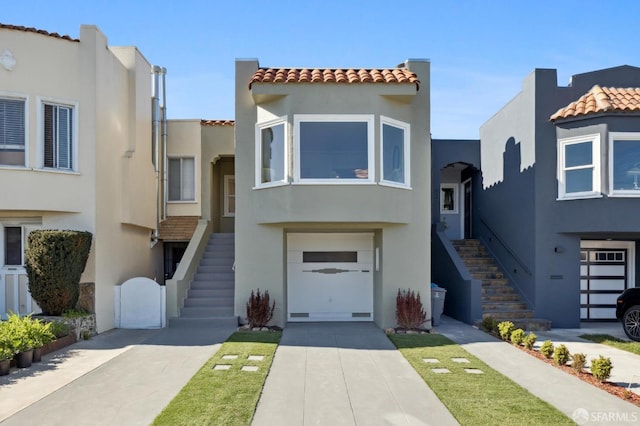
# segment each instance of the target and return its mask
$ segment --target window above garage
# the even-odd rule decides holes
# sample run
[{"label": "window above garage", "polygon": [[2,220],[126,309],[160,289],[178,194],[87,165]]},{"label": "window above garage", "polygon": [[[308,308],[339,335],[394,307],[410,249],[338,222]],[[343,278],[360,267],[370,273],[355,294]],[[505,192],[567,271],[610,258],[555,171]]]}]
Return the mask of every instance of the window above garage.
[{"label": "window above garage", "polygon": [[615,196],[640,197],[640,133],[617,133],[613,132],[609,134],[609,171],[610,195]]}]

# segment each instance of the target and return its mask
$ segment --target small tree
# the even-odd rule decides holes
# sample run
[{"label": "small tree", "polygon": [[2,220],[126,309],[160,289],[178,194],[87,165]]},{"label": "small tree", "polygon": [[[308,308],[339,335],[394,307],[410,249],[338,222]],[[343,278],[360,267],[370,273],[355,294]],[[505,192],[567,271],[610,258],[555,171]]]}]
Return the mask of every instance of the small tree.
[{"label": "small tree", "polygon": [[252,291],[248,302],[246,308],[247,319],[250,327],[264,327],[272,319],[275,309],[275,300],[271,305],[269,294],[266,290],[261,295],[259,288],[256,292]]},{"label": "small tree", "polygon": [[85,268],[91,246],[92,236],[91,232],[50,230],[37,230],[29,233],[28,248],[25,252],[25,268],[28,276],[30,293],[33,298],[47,315],[59,316],[66,310],[74,309],[79,296],[79,284],[81,275]]},{"label": "small tree", "polygon": [[410,290],[402,291],[398,289],[396,301],[396,320],[399,327],[410,329],[420,328],[427,320],[426,315],[421,302],[419,293],[415,293]]}]

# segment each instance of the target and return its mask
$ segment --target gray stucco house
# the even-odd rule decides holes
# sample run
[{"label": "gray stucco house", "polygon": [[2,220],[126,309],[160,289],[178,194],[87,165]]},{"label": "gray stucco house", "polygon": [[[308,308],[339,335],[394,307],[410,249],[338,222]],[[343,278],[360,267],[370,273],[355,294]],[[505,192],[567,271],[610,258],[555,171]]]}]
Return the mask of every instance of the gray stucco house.
[{"label": "gray stucco house", "polygon": [[429,63],[424,60],[409,60],[393,69],[318,69],[261,67],[257,60],[238,60],[236,64],[235,165],[235,314],[243,318],[246,304],[252,289],[267,290],[276,302],[275,324],[302,321],[372,321],[381,327],[395,326],[395,298],[399,287],[421,292],[425,309],[429,313],[430,251],[429,237],[430,187],[430,126]]},{"label": "gray stucco house", "polygon": [[[625,288],[638,286],[637,269],[639,262],[640,220],[637,213],[640,209],[640,67],[622,66],[572,76],[569,86],[558,86],[556,69],[537,69],[524,79],[521,91],[480,128],[480,141],[434,141],[433,166],[433,279],[450,290],[445,311],[468,322],[478,319],[493,308],[487,306],[487,277],[476,274],[453,247],[452,240],[475,237],[497,266],[491,280],[508,283],[515,295],[509,302],[521,304],[534,317],[550,320],[554,327],[578,327],[581,320],[615,320],[615,299]],[[449,142],[457,145],[459,149],[451,149]]]}]

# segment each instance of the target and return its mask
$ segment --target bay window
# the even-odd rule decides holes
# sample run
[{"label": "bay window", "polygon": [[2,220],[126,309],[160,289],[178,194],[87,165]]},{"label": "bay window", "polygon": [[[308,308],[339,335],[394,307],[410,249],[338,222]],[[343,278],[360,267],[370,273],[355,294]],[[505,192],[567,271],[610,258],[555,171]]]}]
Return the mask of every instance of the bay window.
[{"label": "bay window", "polygon": [[381,117],[381,132],[382,138],[381,161],[381,181],[388,184],[406,186],[410,186],[409,159],[409,141],[410,129],[409,124],[390,119],[391,118]]},{"label": "bay window", "polygon": [[581,198],[599,196],[601,188],[600,169],[600,135],[582,136],[558,140],[558,196],[560,199],[567,198]]},{"label": "bay window", "polygon": [[640,133],[610,133],[609,138],[609,170],[610,194],[614,195],[633,196],[640,196]]},{"label": "bay window", "polygon": [[286,139],[286,122],[283,118],[256,125],[256,139],[257,143],[256,152],[256,186],[270,186],[287,183],[288,177]]}]

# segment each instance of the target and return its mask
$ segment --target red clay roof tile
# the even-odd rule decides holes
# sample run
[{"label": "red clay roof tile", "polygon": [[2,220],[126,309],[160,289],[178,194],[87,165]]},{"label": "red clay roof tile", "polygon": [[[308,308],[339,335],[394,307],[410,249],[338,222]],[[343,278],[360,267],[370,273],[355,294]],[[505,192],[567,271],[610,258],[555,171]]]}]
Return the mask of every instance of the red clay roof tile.
[{"label": "red clay roof tile", "polygon": [[19,26],[0,23],[0,29],[5,29],[21,31],[26,32],[30,32],[52,37],[56,38],[75,42],[79,42],[81,40],[72,38],[67,35],[61,35],[57,33],[50,33],[46,31],[37,29],[32,27]]},{"label": "red clay roof tile", "polygon": [[361,83],[388,83],[415,84],[418,89],[420,82],[416,74],[404,68],[384,69],[320,69],[294,68],[259,68],[252,77],[249,83],[249,89],[253,83],[346,83],[350,84]]},{"label": "red clay roof tile", "polygon": [[594,85],[590,91],[575,101],[565,107],[560,109],[550,117],[552,121],[591,114],[607,112],[640,112],[640,88],[611,88]]},{"label": "red clay roof tile", "polygon": [[236,121],[232,120],[203,120],[205,119],[201,120],[201,126],[234,126]]}]

